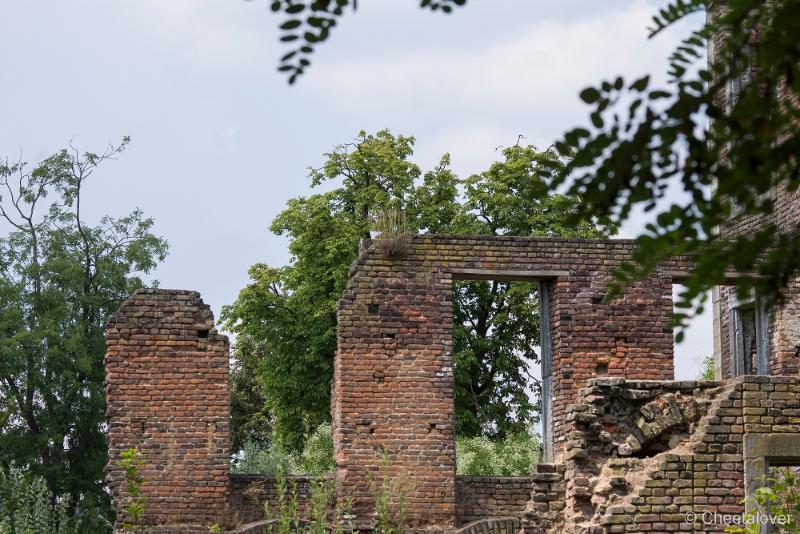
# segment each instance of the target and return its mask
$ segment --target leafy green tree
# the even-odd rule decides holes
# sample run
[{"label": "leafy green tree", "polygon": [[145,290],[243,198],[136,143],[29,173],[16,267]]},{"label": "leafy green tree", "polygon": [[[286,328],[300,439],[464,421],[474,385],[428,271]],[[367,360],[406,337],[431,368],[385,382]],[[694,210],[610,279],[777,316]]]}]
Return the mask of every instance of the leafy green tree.
[{"label": "leafy green tree", "polygon": [[52,495],[68,495],[80,531],[103,532],[105,523],[97,523],[99,512],[111,513],[107,494],[103,489],[103,471],[106,461],[104,375],[103,358],[105,351],[104,326],[120,303],[143,284],[139,274],[151,271],[167,254],[167,242],[151,233],[153,221],[137,210],[121,218],[103,217],[95,226],[82,219],[82,194],[86,181],[102,163],[120,154],[130,141],[125,137],[119,146],[110,146],[101,154],[62,150],[30,169],[25,163],[0,163],[0,222],[7,231],[0,239],[0,410],[0,464],[12,463],[44,479]]},{"label": "leafy green tree", "polygon": [[[257,381],[264,390],[262,402],[270,416],[275,433],[286,441],[281,446],[298,449],[309,430],[330,419],[330,386],[336,342],[336,304],[344,289],[350,264],[355,260],[360,239],[369,236],[370,208],[387,205],[403,209],[402,198],[407,195],[420,170],[406,160],[412,153],[413,139],[382,131],[372,136],[362,132],[354,144],[340,145],[327,155],[324,166],[310,171],[312,185],[317,186],[328,180],[340,179],[343,185],[329,192],[290,200],[286,209],[272,222],[271,231],[290,238],[289,248],[293,259],[291,266],[276,268],[259,263],[250,269],[251,283],[246,286],[232,305],[224,307],[221,316],[227,328],[237,334],[236,359],[241,363],[234,367],[234,382],[239,368],[259,367]],[[243,440],[233,444],[234,450],[243,444]]]},{"label": "leafy green tree", "polygon": [[[529,423],[539,415],[525,384],[531,381],[530,366],[540,360],[535,348],[540,340],[538,285],[534,283],[491,281],[459,281],[454,287],[454,361],[457,434],[467,436],[483,435],[498,438],[525,432]],[[533,147],[514,146],[503,150],[504,160],[491,165],[488,170],[464,180],[463,203],[451,200],[460,211],[449,228],[440,228],[448,233],[474,235],[515,235],[549,237],[602,237],[606,232],[592,221],[573,218],[580,204],[576,198],[548,192],[548,184],[542,177],[542,169],[562,163],[552,151],[539,152]],[[571,218],[575,219],[570,225],[565,222]]]},{"label": "leafy green tree", "polygon": [[[335,306],[345,287],[348,269],[356,257],[359,240],[368,236],[374,215],[384,209],[404,210],[411,230],[445,234],[601,236],[604,232],[589,220],[566,226],[565,219],[577,211],[577,199],[547,192],[549,186],[539,175],[543,163],[557,161],[555,154],[517,145],[503,151],[504,159],[483,173],[461,181],[450,169],[446,154],[435,168],[423,174],[411,160],[414,139],[382,131],[372,136],[362,132],[354,143],[340,146],[326,156],[325,165],[311,171],[312,186],[334,179],[341,184],[330,191],[291,201],[271,226],[274,232],[289,236],[292,264],[281,269],[258,264],[251,269],[251,283],[243,289],[235,303],[222,310],[226,327],[237,334],[236,355],[244,367],[260,369],[256,379],[263,387],[263,402],[278,436],[283,436],[285,447],[298,448],[308,430],[329,419],[330,388],[336,339]],[[530,365],[538,361],[539,324],[538,293],[535,284],[477,281],[457,282],[454,295],[455,319],[454,338],[457,432],[464,435],[484,435],[500,438],[523,431],[538,412],[529,395]],[[307,428],[298,427],[297,421],[306,421]]]}]

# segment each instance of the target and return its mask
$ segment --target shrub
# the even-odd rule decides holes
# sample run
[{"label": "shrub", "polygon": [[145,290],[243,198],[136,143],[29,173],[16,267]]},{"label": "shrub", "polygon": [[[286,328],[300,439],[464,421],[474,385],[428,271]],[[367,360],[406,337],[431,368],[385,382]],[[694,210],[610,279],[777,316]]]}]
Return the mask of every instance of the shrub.
[{"label": "shrub", "polygon": [[509,437],[501,441],[493,441],[483,436],[473,437],[460,437],[456,439],[456,467],[458,475],[517,476],[526,476],[530,473],[534,465],[540,461],[542,456],[542,447],[537,435],[531,431],[527,433]]},{"label": "shrub", "polygon": [[715,363],[713,355],[708,355],[703,358],[701,364],[702,366],[699,374],[698,375],[698,380],[713,381],[715,380]]},{"label": "shrub", "polygon": [[43,478],[26,474],[12,464],[7,472],[0,467],[0,534],[75,534],[76,531],[68,515],[69,501],[66,497],[57,497],[53,506],[53,497]]},{"label": "shrub", "polygon": [[241,456],[237,459],[232,467],[232,472],[237,473],[252,474],[275,475],[279,473],[294,473],[298,464],[296,455],[286,450],[277,443],[271,443],[268,450],[264,450],[258,446],[255,442],[250,441],[246,441]]},{"label": "shrub", "polygon": [[335,467],[333,455],[333,442],[331,425],[328,423],[323,423],[310,435],[306,442],[303,450],[300,455],[298,468],[302,474],[319,475],[329,474],[334,472]]},{"label": "shrub", "polygon": [[246,441],[241,458],[237,460],[232,469],[236,473],[275,475],[279,473],[288,474],[299,474],[316,476],[329,474],[334,471],[332,432],[330,424],[324,423],[319,426],[307,439],[303,450],[298,454],[288,450],[274,439],[267,450],[262,450],[256,443]]},{"label": "shrub", "polygon": [[[457,475],[525,476],[531,472],[533,466],[541,460],[542,448],[539,438],[532,430],[526,433],[511,436],[501,441],[493,441],[485,437],[457,437],[456,444]],[[289,474],[319,476],[333,473],[335,466],[333,458],[333,443],[330,423],[321,424],[309,437],[301,453],[297,454],[287,450],[274,441],[268,450],[261,449],[254,443],[247,441],[241,458],[236,462],[232,470],[237,473],[275,475],[279,472]]]}]

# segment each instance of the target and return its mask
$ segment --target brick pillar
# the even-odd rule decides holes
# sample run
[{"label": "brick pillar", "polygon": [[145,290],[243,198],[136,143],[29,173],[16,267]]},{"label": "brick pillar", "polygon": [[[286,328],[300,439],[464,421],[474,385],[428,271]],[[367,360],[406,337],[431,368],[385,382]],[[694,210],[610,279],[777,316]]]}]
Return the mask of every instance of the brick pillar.
[{"label": "brick pillar", "polygon": [[229,454],[230,444],[228,379],[229,367],[228,339],[215,331],[213,313],[196,292],[179,290],[142,289],[137,291],[123,304],[106,327],[107,352],[105,357],[109,460],[106,470],[108,483],[119,521],[123,518],[124,496],[124,474],[116,464],[122,451],[134,447],[139,450],[145,463],[141,470],[144,480],[142,491],[147,498],[145,523],[149,525],[167,525],[188,524],[207,526],[223,522],[229,479]]},{"label": "brick pillar", "polygon": [[339,503],[351,497],[360,528],[369,528],[374,512],[369,480],[381,480],[383,460],[388,461],[388,474],[392,480],[391,496],[396,500],[406,492],[409,525],[418,528],[455,526],[454,388],[452,366],[452,280],[449,274],[392,270],[388,264],[367,266],[353,276],[339,305],[338,318],[338,344],[334,377],[333,428]]}]

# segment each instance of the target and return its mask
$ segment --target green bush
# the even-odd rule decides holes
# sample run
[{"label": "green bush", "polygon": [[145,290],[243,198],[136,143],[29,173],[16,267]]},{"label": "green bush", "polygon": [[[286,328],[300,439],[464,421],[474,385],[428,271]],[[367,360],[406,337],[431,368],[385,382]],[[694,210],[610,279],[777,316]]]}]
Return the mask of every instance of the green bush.
[{"label": "green bush", "polygon": [[[457,474],[467,475],[524,476],[529,474],[535,464],[542,460],[542,447],[538,437],[532,430],[527,433],[511,436],[501,441],[493,441],[485,437],[457,437],[456,444]],[[308,475],[317,476],[329,474],[334,471],[332,432],[330,424],[321,424],[307,439],[305,446],[299,454],[287,450],[278,443],[273,442],[269,450],[265,451],[252,442],[245,443],[243,454],[233,467],[235,473],[275,475],[279,473],[295,475]]]},{"label": "green bush", "polygon": [[297,461],[296,455],[283,449],[280,445],[273,443],[268,450],[261,449],[255,442],[249,441],[245,441],[241,456],[237,459],[232,467],[232,473],[275,475],[279,473],[293,473],[296,471]]},{"label": "green bush", "polygon": [[707,355],[702,360],[702,366],[697,378],[698,380],[713,381],[715,380],[715,361],[713,355]]},{"label": "green bush", "polygon": [[253,442],[246,442],[242,453],[242,457],[235,462],[232,471],[236,473],[275,475],[279,473],[297,475],[324,475],[334,472],[332,431],[330,424],[325,423],[320,425],[306,440],[304,448],[299,454],[289,450],[281,445],[277,440],[273,439],[268,450],[264,450]]},{"label": "green bush", "polygon": [[53,506],[53,497],[43,478],[26,474],[12,464],[7,472],[0,467],[0,534],[73,534],[77,532],[68,516],[69,500],[65,497],[57,497]]},{"label": "green bush", "polygon": [[335,466],[333,456],[333,442],[331,425],[327,423],[323,423],[309,436],[300,455],[298,468],[302,474],[322,475],[334,472]]},{"label": "green bush", "polygon": [[540,461],[542,456],[542,447],[537,435],[531,431],[527,433],[509,437],[501,441],[493,441],[483,436],[475,437],[460,437],[456,439],[456,467],[458,475],[515,476],[525,476],[530,473],[534,465]]}]

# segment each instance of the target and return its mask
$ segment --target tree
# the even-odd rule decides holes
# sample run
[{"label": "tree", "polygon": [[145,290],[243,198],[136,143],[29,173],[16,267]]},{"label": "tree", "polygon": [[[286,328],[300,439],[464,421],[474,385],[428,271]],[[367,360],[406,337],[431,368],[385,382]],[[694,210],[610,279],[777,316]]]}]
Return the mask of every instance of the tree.
[{"label": "tree", "polygon": [[0,409],[0,464],[14,464],[44,479],[52,495],[67,495],[71,502],[71,512],[77,516],[80,531],[103,532],[107,524],[99,522],[98,511],[110,513],[107,493],[103,489],[103,472],[106,461],[104,375],[103,358],[105,351],[104,326],[122,301],[144,284],[139,275],[150,272],[167,254],[167,242],[151,233],[153,221],[137,210],[121,218],[104,217],[94,226],[83,220],[82,197],[85,182],[102,163],[120,154],[130,142],[126,137],[119,146],[109,146],[102,154],[82,153],[75,149],[60,151],[30,169],[24,162],[0,164],[0,220],[9,232],[0,239]]},{"label": "tree", "polygon": [[[653,214],[652,222],[638,238],[635,259],[620,271],[615,290],[648,273],[657,263],[677,254],[692,254],[697,262],[676,305],[675,326],[684,327],[692,315],[702,312],[708,290],[723,281],[726,269],[740,272],[739,286],[742,294],[755,290],[777,303],[782,299],[787,284],[800,274],[800,235],[795,224],[785,228],[771,223],[755,233],[724,240],[716,230],[746,217],[771,217],[776,211],[774,190],[796,196],[800,179],[797,154],[800,149],[800,41],[800,3],[790,0],[671,0],[654,18],[651,39],[697,12],[708,11],[707,22],[684,38],[669,61],[667,87],[652,88],[650,75],[628,83],[621,76],[582,91],[581,98],[592,107],[589,126],[570,129],[556,146],[570,164],[554,170],[553,188],[570,183],[569,193],[584,199],[578,218],[610,218],[615,225],[623,224],[637,206]],[[327,39],[338,18],[356,3],[348,0],[275,0],[271,9],[284,14],[281,40],[298,46],[282,57],[280,70],[288,73],[290,84],[307,69],[314,46]],[[449,13],[467,1],[440,2],[421,0],[420,6]],[[676,189],[682,189],[686,199],[662,207],[665,197]],[[732,86],[738,94],[735,102],[718,97]],[[715,54],[709,67],[702,64],[712,40]]]},{"label": "tree", "polygon": [[[424,174],[412,161],[414,139],[382,131],[372,136],[362,132],[354,143],[339,146],[326,156],[325,165],[311,171],[312,186],[336,180],[340,185],[331,191],[289,201],[288,207],[273,221],[272,231],[289,236],[292,265],[280,269],[257,264],[250,271],[252,282],[242,290],[236,302],[223,310],[225,325],[237,335],[236,357],[259,367],[258,382],[264,386],[264,402],[277,432],[292,447],[298,447],[307,428],[296,428],[301,419],[311,428],[329,419],[330,388],[336,339],[335,306],[346,284],[348,269],[356,257],[360,238],[368,237],[374,215],[384,209],[402,210],[412,231],[450,234],[600,236],[605,233],[588,220],[568,226],[563,221],[577,210],[576,198],[547,193],[548,186],[538,174],[544,161],[557,160],[555,154],[517,145],[504,150],[502,160],[483,173],[461,181],[450,169],[449,156],[444,155],[437,166]],[[536,284],[477,281],[457,282],[454,291],[454,348],[457,418],[457,432],[461,435],[484,435],[498,438],[524,431],[537,412],[529,395],[530,365],[538,361],[539,324],[538,295]]]}]

